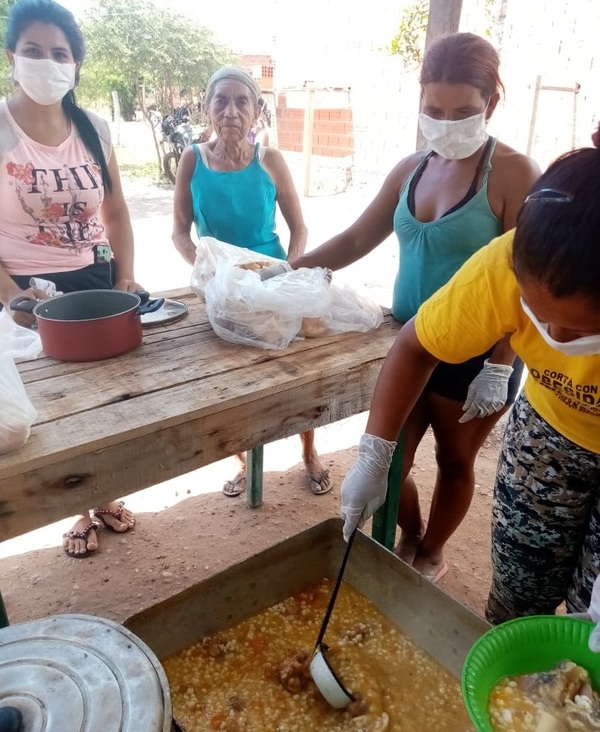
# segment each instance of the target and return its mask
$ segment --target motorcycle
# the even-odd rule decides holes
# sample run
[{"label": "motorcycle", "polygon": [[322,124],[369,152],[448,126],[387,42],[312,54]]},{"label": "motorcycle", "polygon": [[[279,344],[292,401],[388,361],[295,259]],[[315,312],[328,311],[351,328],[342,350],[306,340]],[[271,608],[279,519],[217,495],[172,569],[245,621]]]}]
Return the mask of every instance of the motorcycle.
[{"label": "motorcycle", "polygon": [[190,122],[189,110],[184,107],[174,109],[173,114],[164,118],[161,123],[161,129],[163,137],[160,143],[163,154],[162,162],[164,173],[171,182],[175,182],[177,168],[184,148],[192,143],[200,141],[200,136],[195,135]]}]

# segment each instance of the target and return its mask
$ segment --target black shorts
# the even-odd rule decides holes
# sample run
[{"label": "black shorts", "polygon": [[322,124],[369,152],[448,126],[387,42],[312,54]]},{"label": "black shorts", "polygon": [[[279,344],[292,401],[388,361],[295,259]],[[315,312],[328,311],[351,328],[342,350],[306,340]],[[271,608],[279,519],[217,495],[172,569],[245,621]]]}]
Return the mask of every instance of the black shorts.
[{"label": "black shorts", "polygon": [[[428,382],[426,389],[440,396],[456,401],[465,402],[469,385],[482,369],[484,362],[491,354],[491,350],[484,354],[473,358],[463,363],[453,364],[442,362],[435,368]],[[513,372],[508,383],[508,392],[507,405],[513,404],[519,392],[523,369],[523,362],[516,357],[513,366]]]},{"label": "black shorts", "polygon": [[[54,283],[58,291],[65,293],[83,290],[96,289],[112,289],[114,282],[113,262],[100,262],[78,269],[66,272],[40,273],[34,276]],[[14,282],[23,289],[28,289],[32,275],[10,275]]]}]

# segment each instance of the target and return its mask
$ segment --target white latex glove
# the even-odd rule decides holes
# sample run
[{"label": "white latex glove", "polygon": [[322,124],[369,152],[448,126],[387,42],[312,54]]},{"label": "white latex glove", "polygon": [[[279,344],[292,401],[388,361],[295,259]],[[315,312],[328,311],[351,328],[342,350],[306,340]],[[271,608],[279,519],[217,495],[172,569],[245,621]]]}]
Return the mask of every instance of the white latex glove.
[{"label": "white latex glove", "polygon": [[600,653],[600,575],[598,575],[595,580],[592,591],[590,604],[586,613],[569,613],[570,617],[580,618],[595,623],[595,627],[591,633],[588,642],[589,649],[593,652]]},{"label": "white latex glove", "polygon": [[363,434],[359,440],[357,460],[345,477],[341,487],[341,515],[344,520],[343,535],[346,542],[357,527],[361,527],[365,522],[384,502],[386,497],[388,473],[396,443],[370,434]]},{"label": "white latex glove", "polygon": [[513,367],[503,364],[495,364],[486,359],[482,369],[469,386],[466,400],[462,408],[465,413],[458,421],[464,423],[476,417],[485,417],[499,411],[506,403],[508,392],[508,382],[513,372]]},{"label": "white latex glove", "polygon": [[261,281],[265,281],[281,274],[287,273],[293,270],[287,261],[282,260],[262,269],[258,270],[259,277]]}]

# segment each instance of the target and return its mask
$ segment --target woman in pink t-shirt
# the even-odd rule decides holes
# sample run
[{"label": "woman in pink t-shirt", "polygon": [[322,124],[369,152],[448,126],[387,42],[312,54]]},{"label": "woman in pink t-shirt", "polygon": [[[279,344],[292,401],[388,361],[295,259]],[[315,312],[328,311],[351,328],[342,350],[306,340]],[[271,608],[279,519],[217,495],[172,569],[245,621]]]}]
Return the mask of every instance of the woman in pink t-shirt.
[{"label": "woman in pink t-shirt", "polygon": [[[98,288],[114,288],[129,291],[141,290],[133,275],[133,234],[107,123],[76,105],[73,89],[77,83],[84,54],[83,37],[72,13],[52,0],[21,0],[10,9],[5,38],[5,45],[16,87],[15,95],[0,103],[0,304],[21,325],[32,325],[34,316],[9,309],[11,301],[22,294],[41,297],[42,293],[29,287],[32,276],[51,280],[61,292]],[[69,556],[82,557],[97,549],[96,525],[89,515],[80,515],[64,538],[64,549]],[[92,516],[114,531],[124,532],[134,527],[135,517],[118,501],[92,510]]]}]

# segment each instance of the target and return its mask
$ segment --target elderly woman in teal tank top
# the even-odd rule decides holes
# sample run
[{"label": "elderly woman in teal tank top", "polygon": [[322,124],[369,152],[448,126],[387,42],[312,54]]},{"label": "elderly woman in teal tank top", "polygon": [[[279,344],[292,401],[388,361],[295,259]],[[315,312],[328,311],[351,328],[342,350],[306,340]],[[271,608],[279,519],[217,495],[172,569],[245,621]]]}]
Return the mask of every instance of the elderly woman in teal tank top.
[{"label": "elderly woman in teal tank top", "polygon": [[[191,228],[195,225],[197,236],[209,236],[233,245],[250,249],[260,255],[283,259],[300,257],[306,247],[307,233],[298,196],[287,165],[280,151],[249,142],[248,135],[260,115],[259,88],[251,76],[244,70],[231,65],[217,70],[207,85],[205,102],[209,119],[215,133],[214,140],[185,148],[179,164],[175,188],[173,240],[178,251],[190,265],[195,265],[196,247],[191,237]],[[314,430],[301,433],[303,459],[313,493],[321,495],[333,487],[329,474],[319,459],[314,444]],[[234,479],[225,483],[222,491],[229,496],[239,495],[246,487],[244,456],[239,454],[240,470]],[[275,229],[277,204],[289,229],[289,243],[286,252]]]},{"label": "elderly woman in teal tank top", "polygon": [[[471,255],[501,233],[511,229],[528,190],[540,173],[535,162],[487,134],[486,125],[500,99],[499,56],[488,42],[471,33],[459,33],[439,39],[426,54],[421,72],[422,110],[418,121],[429,148],[401,160],[387,176],[381,190],[355,223],[317,249],[294,260],[291,266],[342,268],[367,254],[391,234],[398,236],[400,265],[393,291],[392,311],[395,318],[406,324],[428,297],[445,284]],[[479,449],[518,391],[522,366],[504,338],[494,349],[464,364],[439,364],[404,424],[404,460],[398,523],[402,531],[396,554],[433,582],[440,580],[448,569],[443,553],[444,546],[466,515],[474,492],[474,462]],[[410,473],[418,444],[430,426],[436,441],[437,476],[428,522],[422,520],[417,487]],[[369,463],[375,450],[386,450],[390,446],[367,440],[359,444],[359,455]],[[343,503],[342,511],[347,517],[352,508]]]}]

